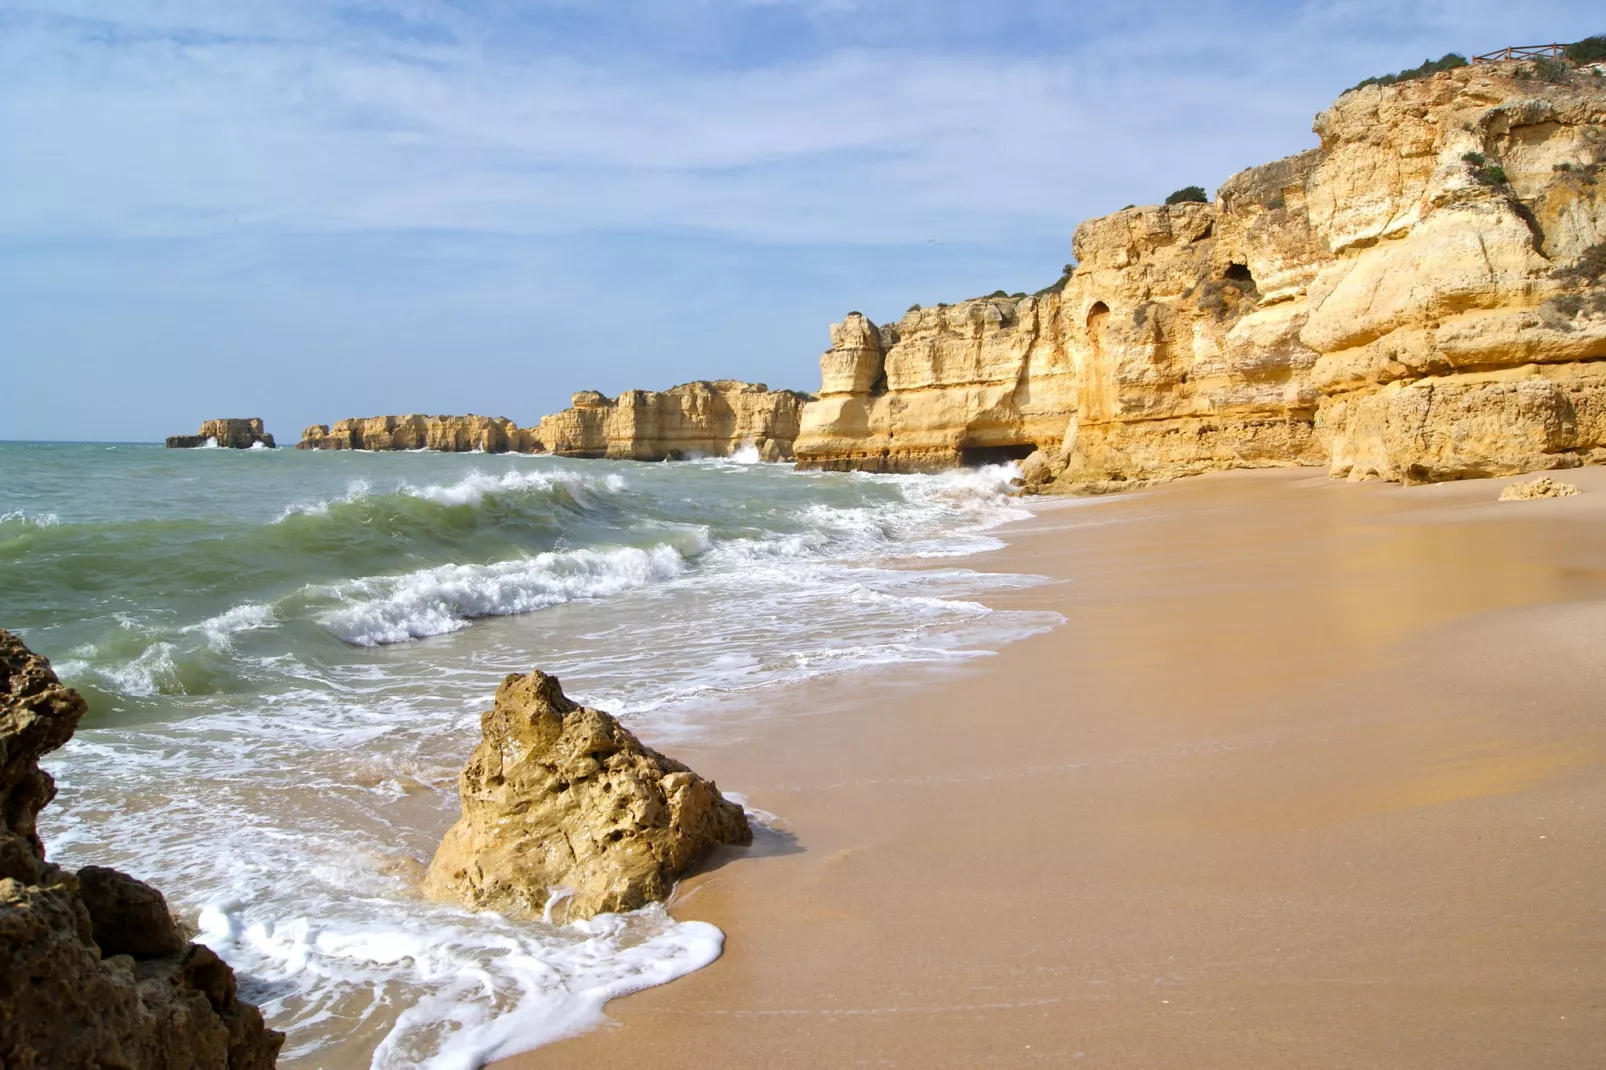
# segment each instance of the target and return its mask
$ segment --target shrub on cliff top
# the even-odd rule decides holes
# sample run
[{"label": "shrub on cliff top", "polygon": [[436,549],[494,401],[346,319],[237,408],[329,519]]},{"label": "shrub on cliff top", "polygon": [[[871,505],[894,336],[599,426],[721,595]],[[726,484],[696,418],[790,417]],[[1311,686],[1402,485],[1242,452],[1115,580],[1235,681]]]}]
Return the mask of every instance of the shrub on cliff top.
[{"label": "shrub on cliff top", "polygon": [[1165,205],[1173,205],[1183,203],[1208,203],[1208,199],[1203,188],[1196,185],[1180,188],[1165,199]]},{"label": "shrub on cliff top", "polygon": [[1371,85],[1385,86],[1407,81],[1428,77],[1439,72],[1467,66],[1468,62],[1464,56],[1451,52],[1436,60],[1425,60],[1419,67],[1365,79],[1345,92],[1352,91]]},{"label": "shrub on cliff top", "polygon": [[1567,82],[1570,78],[1571,68],[1567,63],[1551,58],[1541,58],[1535,61],[1535,73],[1538,78],[1548,83],[1559,84]]},{"label": "shrub on cliff top", "polygon": [[1566,58],[1576,63],[1595,63],[1606,59],[1606,35],[1595,35],[1565,46],[1564,54]]}]

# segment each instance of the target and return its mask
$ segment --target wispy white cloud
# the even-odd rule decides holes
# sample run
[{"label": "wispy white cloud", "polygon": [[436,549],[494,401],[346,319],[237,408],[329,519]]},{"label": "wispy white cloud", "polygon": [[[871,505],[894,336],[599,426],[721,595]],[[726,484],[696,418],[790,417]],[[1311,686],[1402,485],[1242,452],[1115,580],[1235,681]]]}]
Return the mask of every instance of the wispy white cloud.
[{"label": "wispy white cloud", "polygon": [[[269,5],[222,5],[175,0],[59,0],[11,11],[0,46],[0,140],[21,150],[0,155],[0,233],[146,236],[214,233],[241,225],[320,230],[439,227],[530,234],[608,228],[691,227],[780,242],[907,242],[935,234],[980,241],[1066,224],[1068,211],[1109,209],[1302,147],[1314,106],[1398,49],[1400,35],[1454,43],[1512,20],[1492,4],[1397,4],[1340,0],[1274,9],[1232,4],[1237,20],[1169,17],[1101,23],[1103,37],[1066,35],[1055,53],[1024,47],[901,49],[884,33],[869,47],[834,46],[764,65],[713,66],[667,61],[635,46],[609,58],[575,59],[553,43],[559,26],[423,0],[327,5],[298,0]],[[847,18],[860,6],[843,0],[767,0]],[[686,4],[686,18],[718,16],[706,5]],[[498,47],[499,34],[529,42],[525,50]],[[540,5],[549,19],[565,5]]]},{"label": "wispy white cloud", "polygon": [[531,421],[581,387],[661,386],[695,376],[743,375],[809,388],[826,323],[849,308],[892,315],[909,304],[1040,285],[1054,277],[1080,220],[1310,146],[1310,116],[1349,83],[1441,53],[1602,31],[1596,5],[1558,0],[1123,0],[1021,0],[988,8],[952,0],[0,0],[0,352],[17,371],[0,401],[0,438],[59,434],[59,419],[34,399],[74,396],[74,423],[113,437],[155,437],[246,405],[280,431],[349,414],[426,408],[495,411]]}]

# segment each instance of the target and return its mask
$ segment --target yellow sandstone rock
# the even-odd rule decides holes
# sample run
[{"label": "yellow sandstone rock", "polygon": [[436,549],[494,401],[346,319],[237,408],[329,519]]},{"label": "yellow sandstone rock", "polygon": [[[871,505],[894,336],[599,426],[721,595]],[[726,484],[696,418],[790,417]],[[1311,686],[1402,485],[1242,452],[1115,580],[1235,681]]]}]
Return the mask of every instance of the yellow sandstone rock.
[{"label": "yellow sandstone rock", "polygon": [[1554,498],[1578,495],[1581,491],[1575,485],[1559,482],[1546,477],[1541,477],[1533,481],[1508,485],[1501,492],[1498,500],[1503,501],[1533,500],[1543,498]]},{"label": "yellow sandstone rock", "polygon": [[1022,477],[1032,487],[1114,486],[1232,467],[1327,463],[1335,476],[1419,482],[1504,474],[1606,461],[1606,81],[1578,72],[1560,83],[1515,78],[1516,64],[1468,67],[1424,79],[1351,91],[1315,120],[1320,148],[1240,173],[1223,184],[1214,203],[1134,208],[1085,222],[1074,233],[1075,270],[1054,287],[1033,297],[990,297],[912,313],[883,328],[856,314],[832,327],[832,348],[821,358],[822,395],[804,409],[796,456],[808,467],[916,470],[1043,453]]},{"label": "yellow sandstone rock", "polygon": [[212,445],[223,448],[248,449],[259,445],[264,448],[276,448],[273,435],[265,432],[261,418],[211,419],[203,423],[196,435],[183,435],[169,436],[166,440],[167,448],[197,448]]},{"label": "yellow sandstone rock", "polygon": [[426,875],[424,890],[432,897],[515,916],[540,917],[551,902],[554,918],[571,920],[632,909],[667,898],[676,879],[715,845],[751,843],[751,832],[741,807],[725,799],[714,785],[677,762],[646,747],[612,717],[566,699],[556,678],[537,672],[506,677],[482,723],[483,737],[460,777],[462,817],[447,833]]},{"label": "yellow sandstone rock", "polygon": [[519,428],[510,420],[502,417],[464,416],[409,415],[343,419],[334,425],[313,425],[304,430],[297,448],[315,450],[370,450],[379,451],[424,449],[446,452],[539,452],[540,444],[533,431]]},{"label": "yellow sandstone rock", "polygon": [[751,445],[765,461],[791,460],[800,412],[807,397],[788,390],[770,391],[765,385],[721,380],[686,383],[661,392],[632,390],[612,400],[593,390],[574,394],[571,408],[543,418],[533,434],[553,455],[654,461],[694,456],[723,457]]}]

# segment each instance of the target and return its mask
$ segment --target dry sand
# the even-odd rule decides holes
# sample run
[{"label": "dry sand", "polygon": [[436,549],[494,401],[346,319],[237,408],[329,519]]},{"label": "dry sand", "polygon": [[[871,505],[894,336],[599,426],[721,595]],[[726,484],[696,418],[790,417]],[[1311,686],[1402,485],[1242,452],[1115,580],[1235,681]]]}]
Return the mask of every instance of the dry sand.
[{"label": "dry sand", "polygon": [[1119,1066],[1123,1067],[1580,1067],[1606,1064],[1606,602],[1606,469],[1559,474],[1587,492],[1571,499],[1496,504],[1504,479],[1414,488],[1342,485],[1306,469],[1207,476],[1115,498],[1045,504],[1036,518],[1003,531],[1010,548],[974,561],[980,568],[1043,573],[1063,581],[991,600],[996,605],[1057,609],[1067,623],[962,671],[842,680],[810,690],[808,710],[781,710],[727,742],[678,749],[679,757],[788,822],[796,839],[767,834],[752,854],[730,853],[682,884],[676,915],[713,921],[728,934],[724,958],[704,971],[610,1004],[613,1025],[502,1064],[511,1067]]}]

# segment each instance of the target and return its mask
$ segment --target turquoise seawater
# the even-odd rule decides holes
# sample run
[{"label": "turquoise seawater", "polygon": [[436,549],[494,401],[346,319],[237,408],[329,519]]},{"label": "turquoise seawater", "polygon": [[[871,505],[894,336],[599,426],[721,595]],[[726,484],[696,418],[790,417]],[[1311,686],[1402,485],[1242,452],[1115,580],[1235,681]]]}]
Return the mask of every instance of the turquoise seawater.
[{"label": "turquoise seawater", "polygon": [[243,988],[289,1036],[283,1066],[472,1066],[591,1024],[608,997],[673,978],[718,956],[721,933],[656,909],[569,926],[511,922],[420,901],[415,883],[456,810],[455,775],[477,738],[477,716],[503,675],[536,667],[559,674],[571,695],[619,715],[650,742],[663,745],[763,714],[772,697],[818,676],[980,656],[1054,623],[1050,616],[989,610],[985,593],[1037,580],[976,570],[966,558],[998,545],[987,529],[1025,515],[1002,467],[917,478],[798,472],[744,458],[653,465],[522,456],[186,450],[141,445],[0,443],[0,625],[17,632],[91,701],[79,737],[48,763],[62,790],[41,824],[53,857],[65,864],[111,863],[159,885],[241,975]]}]

